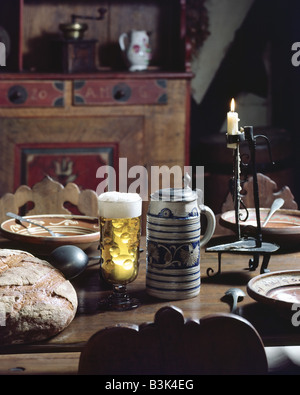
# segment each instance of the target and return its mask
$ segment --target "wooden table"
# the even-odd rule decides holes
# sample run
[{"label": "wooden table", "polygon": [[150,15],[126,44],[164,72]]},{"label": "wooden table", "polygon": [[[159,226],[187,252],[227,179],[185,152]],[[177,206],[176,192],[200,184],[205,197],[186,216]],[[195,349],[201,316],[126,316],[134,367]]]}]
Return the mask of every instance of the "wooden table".
[{"label": "wooden table", "polygon": [[[98,260],[93,258],[99,254],[97,250],[90,250],[91,261],[86,271],[72,281],[78,295],[78,310],[75,319],[65,330],[51,339],[33,344],[0,347],[0,374],[34,374],[38,373],[71,374],[76,374],[80,352],[91,335],[102,328],[120,323],[140,324],[146,322],[153,321],[155,312],[163,306],[170,305],[176,306],[182,310],[186,318],[198,319],[208,314],[220,312],[230,312],[230,304],[223,299],[226,290],[231,287],[239,287],[246,292],[246,285],[251,278],[260,274],[258,267],[255,272],[248,271],[248,262],[250,257],[244,255],[222,254],[222,272],[216,277],[207,277],[206,271],[208,267],[217,268],[218,257],[216,253],[208,253],[201,249],[201,283],[200,294],[196,297],[191,299],[166,301],[157,299],[148,295],[145,288],[146,265],[145,252],[145,238],[141,242],[144,250],[141,254],[139,275],[136,281],[128,285],[129,292],[140,299],[141,306],[133,310],[124,312],[98,311],[98,301],[111,292],[107,285],[100,280]],[[293,326],[290,320],[280,317],[276,311],[253,300],[246,294],[244,300],[239,303],[238,313],[247,319],[256,327],[262,338],[265,346],[292,345],[300,345],[300,327]],[[300,269],[300,252],[287,252],[272,255],[269,265],[271,271],[294,269]]]}]

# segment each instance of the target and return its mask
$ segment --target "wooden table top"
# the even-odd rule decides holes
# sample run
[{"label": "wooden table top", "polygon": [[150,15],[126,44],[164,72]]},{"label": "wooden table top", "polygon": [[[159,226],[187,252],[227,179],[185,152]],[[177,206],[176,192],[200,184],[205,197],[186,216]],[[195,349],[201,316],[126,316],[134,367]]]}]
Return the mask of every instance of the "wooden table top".
[{"label": "wooden table top", "polygon": [[[241,288],[246,294],[244,300],[239,303],[238,313],[250,321],[259,332],[266,346],[277,345],[300,345],[300,328],[292,325],[291,321],[283,318],[269,307],[255,301],[247,294],[246,289],[247,284],[250,279],[260,274],[259,270],[260,266],[254,271],[249,271],[248,264],[250,256],[231,254],[222,254],[222,270],[220,274],[214,277],[207,277],[206,270],[210,267],[217,269],[218,259],[217,253],[208,253],[202,248],[201,253],[201,281],[200,294],[192,299],[166,301],[155,298],[146,293],[145,281],[146,275],[145,239],[143,236],[142,243],[144,250],[141,254],[139,275],[135,281],[127,286],[129,293],[140,299],[141,305],[136,309],[124,312],[104,311],[98,311],[98,301],[111,293],[110,288],[99,278],[99,265],[98,260],[92,258],[88,267],[81,275],[71,281],[76,289],[78,296],[78,310],[76,316],[70,325],[59,334],[48,340],[32,344],[0,347],[0,353],[5,354],[19,353],[46,352],[80,352],[89,337],[102,328],[120,323],[139,324],[153,321],[155,312],[164,306],[169,305],[176,306],[183,311],[185,318],[198,319],[208,314],[223,312],[230,312],[230,304],[222,300],[226,290],[232,287]],[[295,269],[300,269],[300,252],[277,253],[271,256],[269,267],[271,271]],[[92,250],[90,256],[97,256],[98,250]]]}]

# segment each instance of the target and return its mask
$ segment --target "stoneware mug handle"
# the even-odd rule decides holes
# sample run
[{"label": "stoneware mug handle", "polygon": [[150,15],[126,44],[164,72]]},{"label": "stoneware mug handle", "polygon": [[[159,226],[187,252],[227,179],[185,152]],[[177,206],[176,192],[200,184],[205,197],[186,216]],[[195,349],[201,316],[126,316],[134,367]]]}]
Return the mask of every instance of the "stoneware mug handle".
[{"label": "stoneware mug handle", "polygon": [[207,244],[208,241],[210,240],[214,233],[216,225],[216,219],[214,214],[212,210],[207,206],[203,205],[199,205],[199,206],[201,213],[205,215],[207,219],[207,228],[203,236],[200,240],[200,247],[202,247]]}]

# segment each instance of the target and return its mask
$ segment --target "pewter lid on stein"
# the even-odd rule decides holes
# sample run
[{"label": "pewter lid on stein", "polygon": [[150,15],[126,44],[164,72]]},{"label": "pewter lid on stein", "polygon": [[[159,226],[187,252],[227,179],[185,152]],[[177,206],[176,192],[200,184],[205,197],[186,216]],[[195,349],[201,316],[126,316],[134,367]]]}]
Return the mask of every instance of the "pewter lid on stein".
[{"label": "pewter lid on stein", "polygon": [[198,198],[198,193],[190,188],[189,185],[191,178],[187,172],[184,177],[184,188],[169,188],[161,189],[157,191],[150,195],[151,199],[151,201],[164,201],[177,202],[181,201],[184,202],[188,202],[193,201]]}]

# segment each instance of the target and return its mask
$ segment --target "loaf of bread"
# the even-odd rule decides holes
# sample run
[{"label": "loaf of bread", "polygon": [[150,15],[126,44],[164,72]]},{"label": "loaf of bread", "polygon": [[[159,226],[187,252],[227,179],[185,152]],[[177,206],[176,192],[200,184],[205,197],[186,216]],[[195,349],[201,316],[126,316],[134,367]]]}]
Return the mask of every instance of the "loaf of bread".
[{"label": "loaf of bread", "polygon": [[46,261],[39,259],[28,253],[23,251],[6,249],[0,249],[0,344],[2,345],[33,342],[42,340],[50,337],[58,333],[67,327],[71,322],[75,315],[77,307],[77,294],[71,283],[65,279],[61,273]]}]

